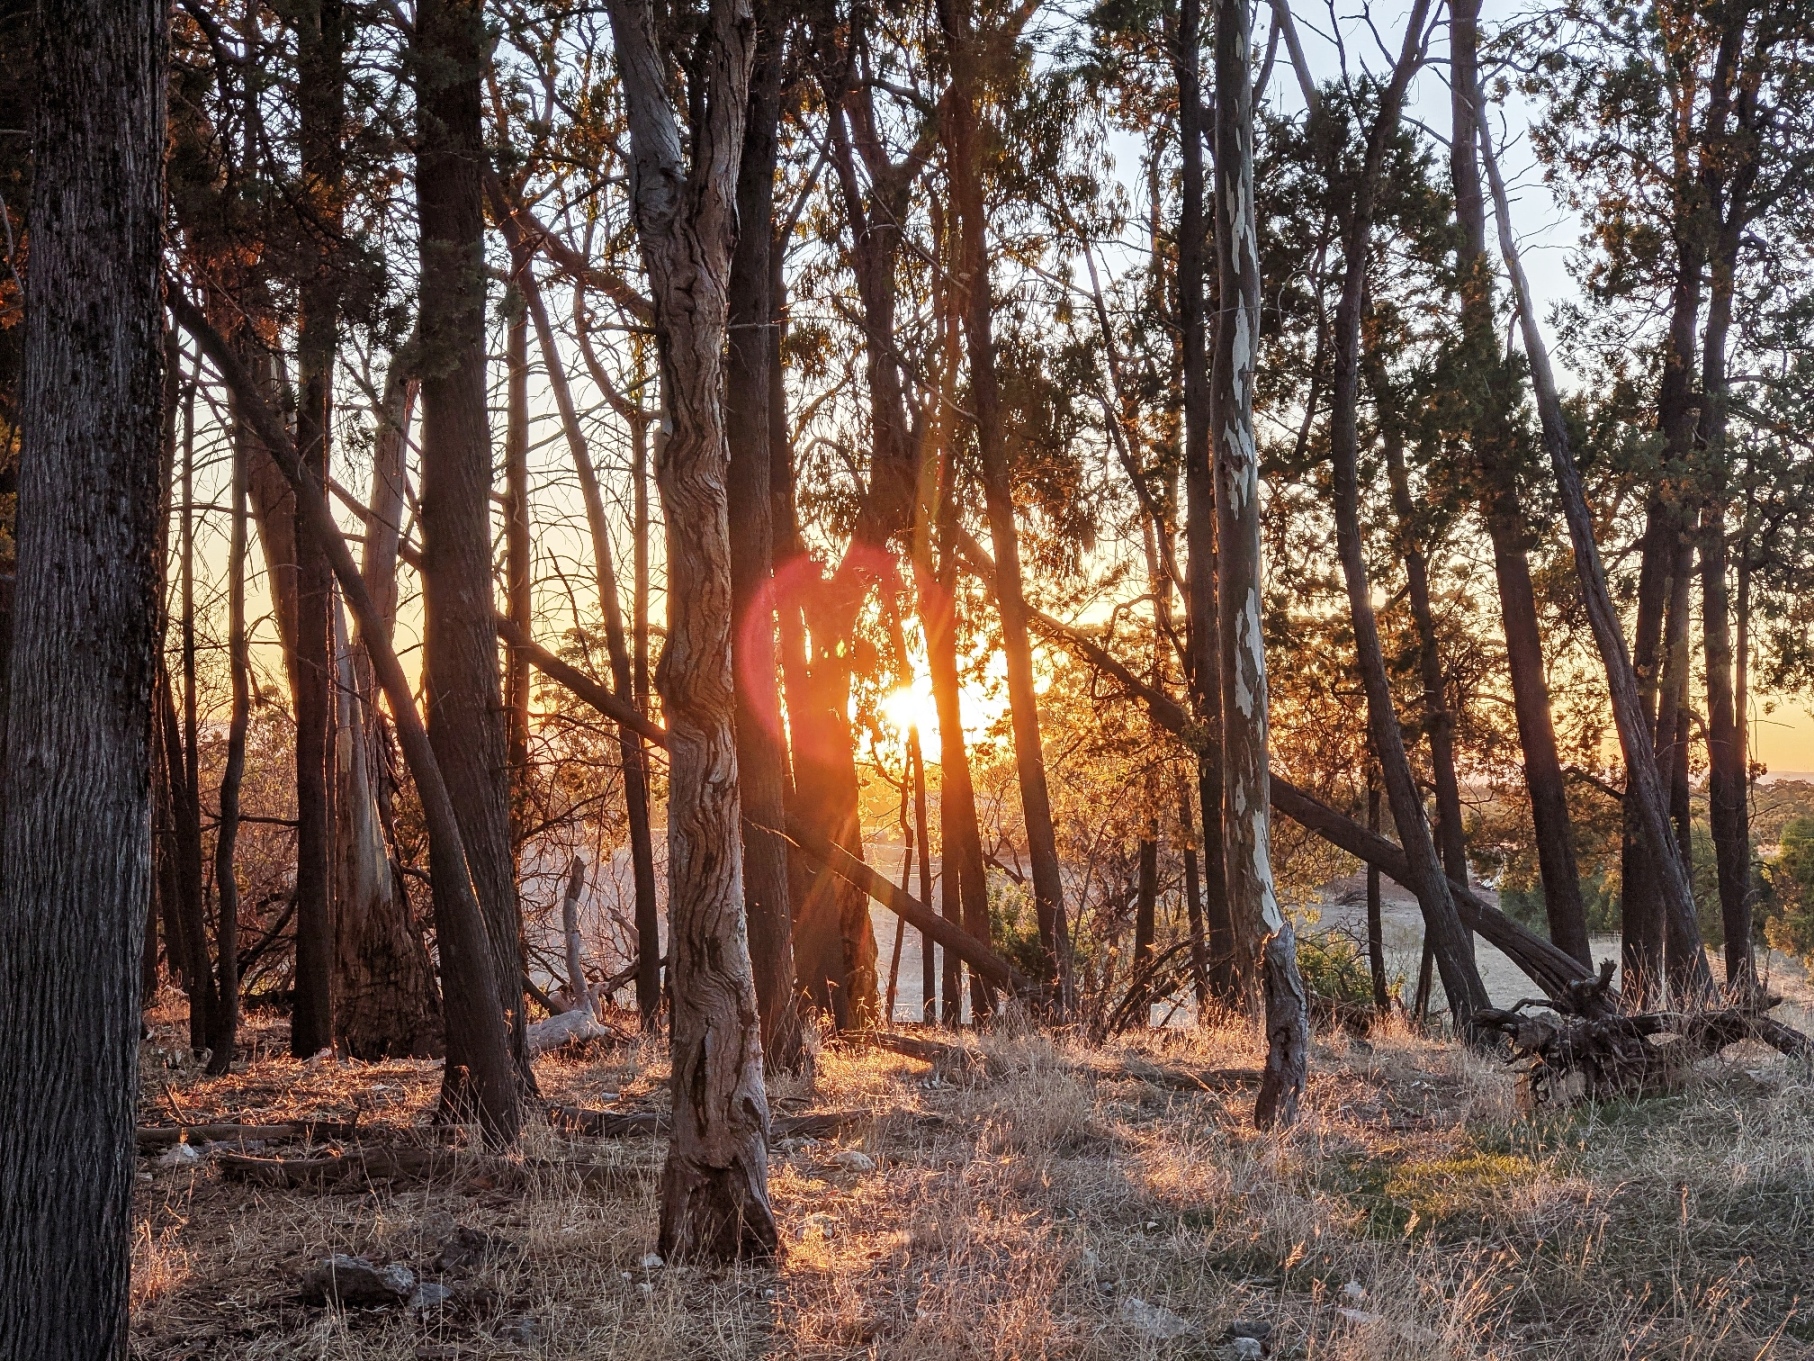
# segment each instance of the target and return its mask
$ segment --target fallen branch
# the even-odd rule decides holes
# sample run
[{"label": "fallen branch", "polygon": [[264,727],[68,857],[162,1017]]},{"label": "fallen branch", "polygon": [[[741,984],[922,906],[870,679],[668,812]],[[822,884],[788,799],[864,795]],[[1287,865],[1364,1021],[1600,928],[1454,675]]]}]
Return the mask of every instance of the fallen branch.
[{"label": "fallen branch", "polygon": [[[1061,1065],[1068,1073],[1095,1078],[1131,1078],[1168,1090],[1218,1092],[1258,1084],[1263,1074],[1261,1069],[1244,1067],[1189,1069],[1166,1066],[1130,1056],[1097,1064],[1068,1062]],[[865,1037],[871,1045],[952,1070],[967,1067],[1002,1067],[978,1049],[891,1032],[873,1032]]]},{"label": "fallen branch", "polygon": [[653,1166],[565,1162],[553,1159],[508,1159],[431,1147],[372,1148],[310,1158],[270,1158],[222,1153],[211,1160],[225,1179],[283,1190],[329,1190],[344,1186],[428,1181],[499,1188],[520,1187],[536,1176],[572,1177],[592,1190],[629,1190],[653,1180],[660,1170]]},{"label": "fallen branch", "polygon": [[[548,1111],[549,1124],[567,1133],[600,1138],[652,1137],[668,1134],[671,1117],[665,1112],[609,1112],[569,1106],[551,1106]],[[769,1137],[771,1143],[786,1138],[829,1138],[879,1118],[876,1112],[862,1110],[843,1110],[792,1116],[775,1116],[770,1120]]]},{"label": "fallen branch", "polygon": [[298,1139],[313,1143],[333,1139],[347,1139],[357,1136],[357,1120],[323,1119],[319,1120],[258,1125],[230,1122],[138,1127],[135,1138],[141,1150],[169,1147],[181,1142],[280,1142]]},{"label": "fallen branch", "polygon": [[808,826],[803,820],[789,816],[784,837],[826,869],[860,889],[964,961],[990,983],[1019,995],[1030,995],[1037,986],[1016,968],[956,923],[932,911],[854,855]]},{"label": "fallen branch", "polygon": [[[1567,1104],[1577,1100],[1643,1096],[1672,1092],[1692,1065],[1741,1040],[1759,1038],[1780,1047],[1791,1036],[1789,1052],[1807,1056],[1810,1046],[1808,1039],[1750,1009],[1738,1008],[1680,1013],[1666,1012],[1591,1016],[1539,1015],[1524,1010],[1535,1003],[1523,1002],[1510,1009],[1489,1009],[1479,1013],[1480,1024],[1508,1036],[1512,1054],[1533,1102]],[[1787,1036],[1763,1034],[1764,1030],[1787,1032]]]}]

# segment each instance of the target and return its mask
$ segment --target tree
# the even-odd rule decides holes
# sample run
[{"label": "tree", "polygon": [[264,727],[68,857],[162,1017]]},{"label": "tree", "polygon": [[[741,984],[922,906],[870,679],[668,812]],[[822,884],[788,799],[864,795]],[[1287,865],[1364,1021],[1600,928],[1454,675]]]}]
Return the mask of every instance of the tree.
[{"label": "tree", "polygon": [[[418,119],[416,176],[420,223],[420,340],[418,358],[422,397],[422,502],[425,627],[424,660],[429,732],[459,818],[468,866],[483,909],[493,957],[492,975],[522,1081],[532,1086],[524,1040],[524,965],[510,832],[508,773],[491,571],[491,448],[485,386],[484,157],[480,94],[485,48],[482,6],[475,0],[425,0],[417,14],[415,50]],[[466,1062],[449,1032],[449,1073]]]},{"label": "tree", "polygon": [[667,405],[667,439],[656,470],[669,528],[669,638],[657,677],[670,723],[669,876],[673,1129],[662,1180],[660,1251],[666,1259],[732,1259],[773,1254],[778,1238],[767,1189],[767,1125],[760,1021],[744,916],[732,656],[731,572],[722,386],[728,285],[736,225],[736,182],[747,118],[756,21],[747,0],[710,0],[698,52],[692,58],[687,150],[668,91],[672,57],[659,40],[648,0],[612,0],[608,7],[630,127],[632,207],[651,288]]},{"label": "tree", "polygon": [[1264,1000],[1268,1054],[1254,1117],[1260,1128],[1293,1121],[1306,1078],[1309,1037],[1308,1002],[1298,970],[1294,929],[1276,901],[1270,859],[1267,668],[1261,614],[1262,583],[1258,453],[1253,430],[1253,376],[1258,363],[1261,307],[1259,251],[1254,202],[1253,118],[1246,0],[1219,0],[1216,13],[1216,232],[1220,307],[1215,335],[1215,380],[1212,394],[1218,539],[1218,615],[1224,800],[1222,846],[1231,921],[1249,926],[1258,941],[1258,969]]},{"label": "tree", "polygon": [[0,917],[7,945],[0,967],[0,1252],[0,1355],[11,1361],[90,1361],[127,1356],[129,1231],[135,1156],[140,951],[151,887],[150,780],[159,601],[159,451],[164,359],[160,299],[166,82],[166,7],[147,0],[62,5],[37,34],[30,265],[27,284],[18,521],[18,577],[0,835]]}]

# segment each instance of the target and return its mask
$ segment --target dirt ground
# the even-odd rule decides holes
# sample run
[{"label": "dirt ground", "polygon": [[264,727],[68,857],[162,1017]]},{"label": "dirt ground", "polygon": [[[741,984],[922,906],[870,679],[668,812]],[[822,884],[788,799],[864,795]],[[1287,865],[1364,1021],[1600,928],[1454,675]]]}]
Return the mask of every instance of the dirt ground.
[{"label": "dirt ground", "polygon": [[[1255,1064],[1257,1035],[1235,1028],[1155,1034],[1139,1047],[1096,1051],[1034,1035],[965,1037],[966,1061],[931,1064],[877,1049],[821,1048],[814,1078],[772,1084],[777,1112],[862,1111],[867,1116],[836,1140],[785,1139],[773,1150],[772,1191],[786,1250],[776,1265],[733,1269],[668,1267],[653,1259],[661,1138],[572,1138],[536,1121],[513,1160],[463,1153],[428,1180],[360,1178],[318,1189],[277,1190],[229,1178],[223,1149],[142,1158],[134,1254],[135,1358],[724,1358],[1129,1358],[1252,1355],[1227,1331],[1269,1332],[1266,1355],[1299,1358],[1780,1358],[1814,1356],[1808,1296],[1814,1265],[1814,1080],[1770,1054],[1731,1052],[1670,1097],[1528,1116],[1504,1067],[1408,1032],[1318,1040],[1304,1115],[1291,1132],[1265,1136],[1250,1129],[1251,1090],[1236,1072]],[[245,1072],[208,1080],[188,1061],[173,1007],[145,1046],[144,1123],[358,1116],[358,1141],[324,1149],[432,1144],[436,1064],[289,1060],[280,1024],[264,1023]],[[638,1043],[537,1063],[546,1099],[614,1111],[659,1110],[667,1100],[660,1048]],[[401,1265],[452,1293],[432,1308],[345,1308],[301,1302],[301,1274],[335,1251]],[[434,1269],[462,1228],[490,1235],[481,1259]],[[297,1143],[261,1155],[303,1156]]]}]

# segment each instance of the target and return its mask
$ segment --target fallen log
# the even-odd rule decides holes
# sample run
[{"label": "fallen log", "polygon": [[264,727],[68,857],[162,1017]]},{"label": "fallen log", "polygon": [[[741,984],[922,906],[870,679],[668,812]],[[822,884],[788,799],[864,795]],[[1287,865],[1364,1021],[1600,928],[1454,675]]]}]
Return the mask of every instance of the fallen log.
[{"label": "fallen log", "polygon": [[357,1120],[325,1119],[260,1125],[233,1122],[190,1124],[171,1126],[141,1126],[136,1129],[136,1140],[141,1149],[165,1148],[180,1143],[266,1142],[271,1143],[301,1139],[310,1143],[357,1137]]},{"label": "fallen log", "polygon": [[570,1177],[592,1190],[631,1190],[653,1181],[660,1171],[654,1166],[567,1162],[553,1159],[514,1160],[432,1147],[376,1147],[317,1157],[271,1158],[222,1153],[211,1159],[224,1179],[277,1189],[325,1191],[341,1187],[426,1182],[485,1187],[519,1187],[535,1176]]},{"label": "fallen log", "polygon": [[[1450,880],[1450,888],[1462,923],[1502,951],[1552,999],[1589,1006],[1593,1011],[1616,1011],[1616,991],[1597,989],[1590,995],[1580,993],[1579,985],[1595,983],[1594,976],[1572,956],[1486,902],[1466,886]],[[1270,779],[1270,800],[1275,809],[1351,855],[1376,868],[1399,883],[1408,886],[1409,866],[1403,849],[1357,823],[1274,773]]]},{"label": "fallen log", "polygon": [[[610,1112],[570,1106],[551,1106],[548,1111],[549,1124],[567,1133],[600,1138],[626,1138],[666,1135],[670,1128],[670,1116],[665,1112]],[[771,1143],[786,1138],[830,1138],[878,1118],[877,1112],[860,1109],[771,1117],[769,1135]]]},{"label": "fallen log", "polygon": [[1781,1047],[1779,1040],[1760,1033],[1760,1026],[1783,1030],[1800,1042],[1791,1052],[1808,1053],[1807,1038],[1746,1008],[1735,1008],[1679,1013],[1663,1012],[1585,1016],[1561,1014],[1539,1015],[1524,1009],[1534,1003],[1523,1002],[1510,1009],[1487,1009],[1478,1014],[1482,1025],[1505,1035],[1527,1095],[1534,1104],[1569,1104],[1583,1099],[1599,1100],[1663,1094],[1676,1089],[1692,1065],[1739,1041],[1758,1037]]},{"label": "fallen log", "polygon": [[212,1160],[224,1179],[283,1189],[317,1189],[356,1180],[365,1182],[436,1180],[475,1170],[480,1159],[439,1147],[379,1147],[300,1158],[283,1158],[221,1153]]}]

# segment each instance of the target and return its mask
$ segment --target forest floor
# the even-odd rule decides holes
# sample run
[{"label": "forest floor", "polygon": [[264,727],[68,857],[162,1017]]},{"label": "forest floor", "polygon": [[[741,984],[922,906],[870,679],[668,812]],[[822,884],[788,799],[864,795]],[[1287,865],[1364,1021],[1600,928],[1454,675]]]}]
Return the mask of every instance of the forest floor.
[{"label": "forest floor", "polygon": [[[1814,1356],[1814,1079],[1766,1051],[1739,1045],[1669,1097],[1529,1115],[1503,1065],[1407,1032],[1318,1038],[1302,1119],[1281,1136],[1251,1129],[1253,1032],[1235,1028],[1154,1033],[1137,1045],[1092,1049],[1033,1035],[965,1036],[963,1058],[930,1063],[878,1049],[822,1048],[813,1079],[772,1084],[777,1113],[862,1110],[866,1117],[834,1139],[783,1139],[773,1151],[770,1186],[786,1249],[778,1265],[735,1269],[665,1267],[652,1257],[662,1139],[571,1137],[537,1120],[512,1161],[459,1152],[428,1181],[370,1177],[317,1189],[278,1190],[229,1178],[223,1152],[142,1157],[133,1260],[135,1358],[375,1358],[428,1361],[462,1358],[1154,1358],[1258,1356],[1228,1332],[1267,1333],[1266,1356],[1302,1358],[1784,1358]],[[188,1061],[174,1007],[159,1014],[145,1050],[142,1123],[359,1117],[360,1144],[429,1145],[439,1065],[289,1060],[281,1023],[256,1022],[247,1071],[209,1080]],[[536,1064],[547,1100],[615,1111],[658,1111],[667,1099],[660,1047],[635,1043]],[[402,1265],[453,1292],[434,1308],[344,1309],[301,1302],[301,1274],[334,1251]],[[437,1258],[461,1228],[481,1231],[465,1264]]]}]

